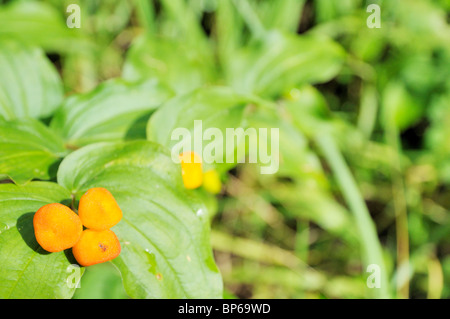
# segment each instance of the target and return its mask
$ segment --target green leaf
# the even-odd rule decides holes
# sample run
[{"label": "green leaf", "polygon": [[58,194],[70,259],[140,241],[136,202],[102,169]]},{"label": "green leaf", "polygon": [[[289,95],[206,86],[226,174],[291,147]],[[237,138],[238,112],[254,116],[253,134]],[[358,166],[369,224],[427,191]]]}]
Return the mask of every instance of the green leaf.
[{"label": "green leaf", "polygon": [[[160,107],[150,119],[147,129],[147,138],[169,148],[175,147],[174,151],[184,145],[188,148],[183,150],[193,150],[200,154],[204,154],[205,147],[212,144],[215,138],[223,138],[224,142],[217,155],[214,151],[212,153],[213,157],[221,158],[222,162],[226,162],[227,149],[227,140],[225,143],[226,131],[227,128],[233,128],[246,127],[244,111],[247,104],[253,102],[252,98],[243,95],[237,94],[231,89],[227,87],[204,87],[184,95],[179,95],[168,101],[161,108]],[[206,140],[205,133],[209,129],[215,129],[222,136],[212,136],[211,141]],[[177,135],[177,129],[186,129],[190,132],[181,136]],[[230,147],[233,152],[238,147],[238,142],[236,139],[234,148]],[[201,121],[201,126],[195,123],[200,123],[195,121]],[[200,135],[200,139],[196,138]]]},{"label": "green leaf", "polygon": [[148,141],[134,141],[118,143],[102,143],[90,145],[72,153],[64,159],[58,172],[58,182],[71,191],[78,198],[87,190],[93,187],[104,187],[112,192],[123,212],[123,219],[112,228],[119,238],[122,249],[121,254],[113,262],[121,272],[127,294],[134,298],[220,298],[222,294],[222,284],[220,275],[214,261],[209,241],[209,219],[207,208],[194,191],[189,191],[183,188],[180,166],[173,163],[167,150],[161,146]]},{"label": "green leaf", "polygon": [[267,29],[276,29],[283,30],[295,33],[297,31],[305,2],[305,0],[286,0],[282,1],[273,1],[259,2],[257,8],[263,22]]},{"label": "green leaf", "polygon": [[16,42],[2,40],[0,43],[1,48],[0,55],[0,115],[3,115],[7,120],[11,119],[28,117],[39,118],[44,118],[52,115],[63,99],[63,85],[56,70],[45,56],[42,50],[22,45]]},{"label": "green leaf", "polygon": [[71,298],[75,288],[70,288],[67,282],[72,272],[68,271],[68,267],[75,262],[71,254],[66,251],[55,253],[49,253],[42,249],[37,242],[34,235],[33,222],[34,213],[41,207],[49,203],[60,202],[70,199],[70,194],[62,187],[54,183],[46,182],[32,182],[24,186],[17,186],[13,184],[0,184],[0,263],[1,267],[0,276],[0,298],[25,299],[37,298],[38,299]]},{"label": "green leaf", "polygon": [[337,75],[341,68],[344,60],[345,54],[342,48],[335,42],[327,38],[312,36],[301,36],[271,32],[261,41],[256,41],[241,50],[231,59],[225,69],[228,81],[232,87],[240,92],[257,94],[266,97],[277,97],[295,87],[305,84],[313,84],[328,81]]},{"label": "green leaf", "polygon": [[[258,141],[259,149],[261,149],[261,145],[266,144],[267,150],[267,155],[270,155],[271,161],[269,164],[263,164],[259,162],[261,166],[266,166],[270,164],[275,167],[275,158],[278,157],[279,165],[278,169],[275,173],[279,176],[294,178],[298,178],[304,180],[311,178],[323,183],[325,181],[325,177],[321,167],[320,161],[314,152],[309,148],[308,141],[301,131],[289,122],[285,121],[278,115],[276,111],[271,112],[259,110],[248,116],[249,127],[255,128],[258,132]],[[267,130],[267,138],[263,141],[264,137],[261,133],[262,129]],[[271,133],[274,129],[278,130],[277,134]]]},{"label": "green leaf", "polygon": [[182,38],[184,42],[188,42],[194,47],[204,49],[207,44],[207,38],[201,24],[200,18],[195,13],[192,7],[185,0],[161,0],[160,3],[166,13],[168,18],[165,22],[169,24],[172,31],[171,33],[176,32],[178,37]]},{"label": "green leaf", "polygon": [[70,53],[74,50],[80,51],[89,45],[87,38],[75,29],[69,29],[65,22],[64,17],[66,7],[61,8],[61,11],[47,3],[34,1],[15,1],[0,7],[0,38],[13,38],[29,45],[38,46],[43,48],[47,51],[56,52],[65,52]]},{"label": "green leaf", "polygon": [[304,86],[290,91],[286,96],[286,100],[283,101],[284,105],[292,120],[293,124],[308,136],[314,136],[318,131],[329,130],[332,126],[328,124],[331,123],[333,119],[325,98],[319,90],[314,87],[309,85]]},{"label": "green leaf", "polygon": [[113,141],[137,138],[145,138],[145,126],[151,113],[173,94],[170,90],[155,79],[137,83],[129,83],[121,79],[115,79],[103,83],[91,92],[72,96],[65,101],[60,110],[55,116],[51,123],[51,127],[61,134],[70,146],[77,147],[101,141]]},{"label": "green leaf", "polygon": [[382,117],[383,125],[388,126],[393,125],[399,129],[404,130],[418,121],[423,113],[422,107],[414,98],[407,90],[401,82],[394,80],[389,82],[384,89],[382,96]]},{"label": "green leaf", "polygon": [[434,98],[430,101],[429,111],[430,127],[426,132],[425,137],[425,146],[432,152],[433,166],[439,170],[439,179],[450,185],[450,142],[449,144],[450,136],[450,110],[448,106],[450,105],[450,94],[446,95],[442,95]]},{"label": "green leaf", "polygon": [[217,47],[217,54],[219,59],[222,64],[229,64],[228,60],[233,58],[233,52],[243,44],[244,32],[244,23],[237,13],[235,7],[231,1],[217,1],[217,8],[215,12],[215,32]]},{"label": "green leaf", "polygon": [[48,180],[56,175],[56,166],[59,161],[66,153],[62,139],[54,132],[39,121],[32,119],[23,119],[10,121],[10,122],[0,119],[0,175],[4,174],[8,176],[17,183],[24,183],[35,178],[37,179]]},{"label": "green leaf", "polygon": [[[267,196],[274,198],[277,202],[281,202],[286,209],[286,215],[304,218],[312,221],[326,230],[339,235],[346,239],[356,239],[354,225],[351,225],[349,213],[334,200],[329,192],[329,184],[319,158],[310,148],[308,141],[301,131],[293,125],[279,117],[278,113],[259,110],[249,116],[249,126],[258,129],[265,128],[269,131],[275,128],[279,130],[279,138],[274,140],[274,136],[268,133],[269,138],[265,141],[271,157],[272,167],[276,156],[279,156],[279,170],[272,175],[257,175],[261,185],[270,185],[267,189]],[[292,183],[280,183],[276,177],[286,177],[292,180]],[[261,149],[262,142],[259,135],[258,145]],[[262,166],[267,166],[267,164],[258,164]]]},{"label": "green leaf", "polygon": [[112,263],[102,263],[96,265],[90,266],[86,268],[80,283],[79,288],[75,292],[73,299],[129,299],[125,292],[120,274],[116,268]]},{"label": "green leaf", "polygon": [[169,85],[178,93],[186,93],[207,83],[211,83],[215,77],[214,65],[212,58],[212,53],[207,50],[201,50],[197,47],[184,42],[180,42],[166,38],[159,38],[148,36],[137,38],[128,52],[123,71],[124,78],[132,80],[147,78],[156,78],[164,83]]}]

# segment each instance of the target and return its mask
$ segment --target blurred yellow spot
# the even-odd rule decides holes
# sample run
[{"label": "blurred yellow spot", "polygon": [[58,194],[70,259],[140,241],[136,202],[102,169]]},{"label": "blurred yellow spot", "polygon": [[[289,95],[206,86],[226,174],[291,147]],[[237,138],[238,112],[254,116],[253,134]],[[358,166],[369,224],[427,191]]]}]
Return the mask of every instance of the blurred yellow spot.
[{"label": "blurred yellow spot", "polygon": [[182,171],[182,175],[184,186],[188,189],[194,189],[199,187],[202,185],[203,177],[202,166],[202,162],[201,158],[197,153],[193,152],[185,152],[180,154],[180,158]]},{"label": "blurred yellow spot", "polygon": [[222,186],[219,175],[216,170],[212,169],[203,174],[203,185],[204,189],[213,194],[218,194],[221,190]]}]

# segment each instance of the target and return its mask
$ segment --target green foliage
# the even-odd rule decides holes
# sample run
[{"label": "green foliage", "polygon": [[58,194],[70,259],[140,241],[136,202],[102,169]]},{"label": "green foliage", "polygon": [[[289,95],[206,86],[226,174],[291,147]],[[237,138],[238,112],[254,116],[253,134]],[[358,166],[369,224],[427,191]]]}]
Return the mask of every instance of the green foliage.
[{"label": "green foliage", "polygon": [[121,242],[122,250],[120,256],[113,261],[121,272],[128,295],[135,298],[170,298],[174,296],[182,298],[216,298],[222,296],[222,286],[219,273],[215,265],[209,245],[209,221],[207,208],[197,196],[186,191],[182,185],[180,168],[173,163],[167,151],[157,144],[144,141],[114,144],[93,144],[68,155],[61,164],[58,173],[58,183],[66,187],[78,198],[89,189],[95,187],[104,187],[111,191],[121,208],[125,213],[123,220],[113,228]]},{"label": "green foliage", "polygon": [[69,298],[73,295],[75,288],[69,288],[66,282],[68,276],[67,267],[73,263],[73,258],[67,252],[49,253],[41,248],[34,237],[33,224],[34,213],[45,204],[57,202],[63,202],[70,199],[70,193],[62,186],[49,182],[32,182],[24,186],[18,186],[11,184],[0,185],[0,223],[1,227],[0,240],[0,263],[2,271],[0,273],[0,297],[16,299],[27,298]]},{"label": "green foliage", "polygon": [[120,79],[106,81],[89,93],[72,96],[64,101],[58,112],[51,121],[50,127],[60,134],[71,147],[80,147],[87,144],[102,141],[110,141],[137,138],[145,138],[145,125],[151,113],[173,94],[169,89],[155,80],[150,80],[139,83],[128,83]]},{"label": "green foliage", "polygon": [[14,1],[6,5],[0,7],[0,38],[9,38],[22,41],[31,45],[41,47],[48,51],[69,52],[72,50],[79,50],[87,45],[87,41],[75,31],[67,28],[63,17],[58,9],[46,3],[31,1]]},{"label": "green foliage", "polygon": [[2,49],[0,53],[0,73],[2,76],[0,79],[0,114],[8,120],[11,119],[28,117],[37,118],[43,118],[51,116],[63,99],[63,88],[62,83],[55,68],[46,58],[43,51],[38,48],[26,46],[13,41],[2,40],[0,43]]},{"label": "green foliage", "polygon": [[42,123],[34,119],[26,118],[26,119],[7,121],[0,119],[0,171],[11,178],[16,183],[22,184],[33,179],[47,180],[56,176],[56,168],[59,161],[67,152],[64,146],[62,139],[46,126]]},{"label": "green foliage", "polygon": [[325,82],[333,77],[339,72],[345,56],[343,51],[336,43],[324,38],[305,36],[300,37],[289,34],[285,35],[275,32],[266,35],[262,41],[258,41],[237,51],[229,60],[229,65],[226,66],[226,75],[230,85],[240,92],[257,94],[266,97],[278,97],[292,88],[305,84]]},{"label": "green foliage", "polygon": [[[282,298],[449,297],[450,262],[442,256],[449,248],[450,119],[449,96],[450,32],[447,1],[381,1],[381,29],[369,29],[366,24],[366,1],[243,0],[75,1],[81,8],[82,28],[66,28],[66,0],[26,1],[12,0],[0,5],[0,298]],[[124,219],[114,227],[123,252],[110,263],[82,269],[81,290],[67,284],[69,265],[76,263],[69,250],[58,253],[45,253],[35,240],[31,217],[46,203],[61,202],[76,210],[80,196],[90,187],[105,187],[113,193],[124,213]],[[202,189],[186,190],[183,186],[180,166],[172,162],[170,149],[180,141],[171,136],[177,127],[189,130],[193,146],[195,120],[202,120],[202,129],[215,128],[225,136],[226,128],[279,128],[279,170],[273,175],[259,175],[260,164],[211,164],[219,173],[225,187],[216,197]],[[366,265],[374,262],[384,270],[382,290],[366,289]],[[237,143],[231,153],[236,160],[244,145]],[[262,146],[271,150],[271,141]]]},{"label": "green foliage", "polygon": [[123,286],[120,274],[116,268],[110,263],[96,264],[86,269],[78,288],[75,292],[73,299],[125,299],[129,298],[124,289]]},{"label": "green foliage", "polygon": [[[252,98],[237,93],[227,87],[205,87],[193,91],[184,95],[179,95],[170,100],[159,108],[151,118],[147,127],[147,135],[148,139],[155,141],[169,148],[173,148],[176,144],[183,145],[187,145],[187,149],[195,150],[198,154],[202,154],[208,150],[224,164],[216,164],[216,166],[221,166],[230,169],[232,164],[226,162],[226,158],[230,155],[226,143],[218,146],[219,149],[210,150],[209,146],[209,141],[205,141],[199,146],[196,137],[199,136],[209,129],[214,129],[214,135],[218,131],[224,138],[226,135],[226,128],[246,127],[244,113],[246,105],[252,102]],[[179,136],[175,133],[174,129],[185,129],[191,134],[184,136]],[[231,155],[233,159],[240,141],[235,141],[235,146],[231,151]],[[201,120],[201,126],[195,127],[195,121]],[[204,138],[212,140],[214,136]]]},{"label": "green foliage", "polygon": [[186,93],[207,83],[213,82],[215,74],[214,66],[210,52],[202,52],[196,47],[189,46],[189,44],[171,39],[151,37],[148,36],[137,39],[129,50],[124,67],[123,74],[125,78],[133,80],[145,78],[155,78],[169,85],[178,93]]}]

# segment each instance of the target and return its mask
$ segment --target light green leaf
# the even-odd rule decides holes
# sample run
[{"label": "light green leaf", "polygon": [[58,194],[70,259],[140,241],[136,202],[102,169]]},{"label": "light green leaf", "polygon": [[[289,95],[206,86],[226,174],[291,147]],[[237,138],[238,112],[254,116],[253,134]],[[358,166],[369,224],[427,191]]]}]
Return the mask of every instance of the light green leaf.
[{"label": "light green leaf", "polygon": [[[317,181],[317,183],[324,183],[326,179],[319,159],[313,151],[309,148],[308,141],[301,131],[289,122],[283,120],[275,111],[271,112],[264,110],[259,110],[248,116],[249,127],[255,128],[258,133],[258,144],[261,152],[261,145],[266,144],[267,154],[270,159],[270,163],[264,164],[259,161],[259,165],[264,166],[272,165],[272,167],[279,167],[275,173],[279,176],[294,178],[304,180],[311,179]],[[262,130],[267,130],[267,138],[261,134]],[[280,162],[276,166],[276,160]]]},{"label": "light green leaf", "polygon": [[138,38],[131,47],[127,55],[123,70],[123,74],[124,78],[132,80],[147,78],[156,78],[169,85],[178,93],[186,93],[205,84],[210,83],[214,80],[215,76],[214,66],[212,58],[212,53],[207,50],[201,50],[197,47],[184,42],[179,42],[166,38],[158,38],[148,36]]},{"label": "light green leaf", "polygon": [[45,56],[42,50],[25,46],[16,42],[0,40],[0,115],[3,115],[7,120],[11,119],[28,117],[39,118],[44,118],[52,115],[63,99],[63,85],[56,70]]},{"label": "light green leaf", "polygon": [[417,122],[420,118],[423,112],[422,106],[418,103],[401,82],[393,80],[387,84],[382,93],[382,117],[383,125],[388,126],[393,125],[401,130],[407,129],[411,125]]},{"label": "light green leaf", "polygon": [[344,60],[345,54],[342,48],[335,42],[327,38],[311,36],[301,36],[271,32],[261,41],[256,41],[239,51],[233,58],[229,59],[230,63],[225,68],[228,81],[233,88],[240,92],[258,94],[265,97],[278,97],[293,88],[305,84],[313,84],[328,81],[337,75],[341,68]]},{"label": "light green leaf", "polygon": [[446,94],[433,99],[430,103],[429,111],[429,116],[431,123],[430,128],[426,131],[425,138],[425,146],[431,151],[434,165],[439,171],[439,179],[449,184],[450,184],[450,107],[449,109],[450,101],[450,94]]},{"label": "light green leaf", "polygon": [[27,44],[44,48],[44,50],[54,52],[66,52],[70,53],[74,50],[79,50],[86,49],[87,45],[92,46],[84,35],[78,31],[80,29],[70,29],[66,24],[64,17],[66,7],[62,7],[60,11],[56,8],[44,2],[32,1],[14,1],[6,5],[0,7],[0,38],[12,38]]},{"label": "light green leaf", "polygon": [[51,127],[61,134],[66,139],[68,146],[77,147],[100,141],[113,141],[136,138],[145,138],[145,127],[151,113],[172,95],[171,91],[155,79],[137,83],[129,83],[120,79],[115,79],[103,83],[89,93],[72,96],[65,101],[60,110],[55,116],[51,123]]},{"label": "light green leaf", "polygon": [[148,141],[134,141],[118,143],[100,143],[87,146],[71,154],[63,160],[58,173],[58,181],[78,197],[91,187],[104,187],[112,192],[123,212],[123,219],[111,229],[118,235],[122,249],[121,254],[113,262],[121,272],[127,294],[134,298],[220,298],[222,294],[222,284],[220,275],[214,261],[209,241],[209,217],[206,207],[194,191],[189,191],[183,188],[180,166],[173,163],[167,150],[161,146]]},{"label": "light green leaf", "polygon": [[72,273],[68,267],[75,262],[70,253],[66,251],[55,253],[49,253],[42,249],[37,242],[34,235],[33,222],[34,213],[41,207],[47,204],[55,202],[63,202],[70,199],[70,194],[62,187],[54,183],[46,182],[32,182],[24,186],[17,186],[13,184],[0,184],[0,298],[25,299],[37,298],[38,299],[71,298],[75,288],[70,288],[67,281]]},{"label": "light green leaf", "polygon": [[0,119],[0,175],[4,174],[8,176],[17,183],[23,183],[35,178],[37,179],[48,180],[56,175],[56,168],[55,166],[66,153],[62,139],[54,132],[39,121],[32,119],[24,119],[9,121]]},{"label": "light green leaf", "polygon": [[323,130],[330,130],[331,125],[328,124],[333,121],[332,115],[328,107],[326,99],[318,89],[308,84],[297,89],[293,89],[286,95],[286,99],[283,104],[290,116],[294,125],[298,127],[301,131],[309,136],[312,136]]},{"label": "light green leaf", "polygon": [[90,266],[86,268],[80,283],[79,288],[75,292],[73,299],[129,299],[125,292],[120,274],[116,268],[112,263],[102,263],[96,265]]},{"label": "light green leaf", "polygon": [[233,52],[243,44],[244,32],[244,23],[237,13],[232,1],[217,1],[217,8],[215,12],[215,22],[216,20],[215,32],[217,47],[217,54],[219,59],[222,64],[227,64],[229,59],[233,59]]},{"label": "light green leaf", "polygon": [[283,1],[273,1],[259,2],[257,8],[262,21],[267,29],[276,29],[283,30],[296,33],[299,25],[304,5],[306,1],[304,0],[285,0]]},{"label": "light green leaf", "polygon": [[[188,149],[184,149],[184,151],[193,150],[202,155],[204,150],[207,145],[213,145],[217,138],[222,140],[223,144],[218,153],[224,156],[216,156],[222,158],[222,162],[226,162],[227,149],[227,143],[231,143],[230,139],[226,140],[226,128],[246,128],[244,113],[246,105],[253,102],[252,98],[237,94],[232,89],[225,87],[204,87],[196,90],[184,95],[179,95],[170,100],[161,107],[150,119],[147,129],[147,138],[169,148],[173,147],[177,148],[186,144]],[[213,134],[210,141],[205,135],[208,129],[214,129],[218,134]],[[177,129],[187,129],[188,133],[181,136],[177,135]],[[239,143],[237,139],[234,140],[235,147],[228,145],[233,154]],[[214,158],[216,152],[211,152]]]},{"label": "light green leaf", "polygon": [[167,14],[168,21],[164,22],[170,23],[172,30],[177,32],[178,37],[183,38],[184,42],[188,42],[197,47],[204,49],[204,46],[207,42],[207,37],[201,25],[199,17],[195,13],[191,5],[188,5],[186,1],[182,0],[160,0],[161,4]]}]

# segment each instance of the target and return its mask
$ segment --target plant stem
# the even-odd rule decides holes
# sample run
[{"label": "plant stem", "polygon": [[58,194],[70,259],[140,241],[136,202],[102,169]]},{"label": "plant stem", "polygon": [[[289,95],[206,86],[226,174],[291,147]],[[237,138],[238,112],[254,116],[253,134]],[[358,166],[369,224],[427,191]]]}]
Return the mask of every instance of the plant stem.
[{"label": "plant stem", "polygon": [[366,266],[373,264],[378,265],[381,273],[381,283],[380,288],[372,288],[377,298],[389,298],[388,276],[383,258],[382,248],[377,233],[375,225],[371,217],[364,200],[359,190],[350,170],[343,157],[334,140],[330,135],[326,133],[316,137],[316,141],[319,148],[332,170],[343,195],[355,219],[356,225],[360,234],[363,252],[363,259]]},{"label": "plant stem", "polygon": [[373,132],[375,125],[377,117],[378,107],[378,103],[376,94],[376,90],[374,86],[369,84],[369,85],[364,86],[361,92],[361,103],[360,101],[361,109],[358,118],[358,128],[364,133],[365,137],[369,139]]},{"label": "plant stem", "polygon": [[406,299],[409,297],[409,278],[410,274],[409,267],[409,240],[408,227],[407,206],[401,165],[399,156],[401,149],[398,128],[393,124],[387,126],[385,131],[387,142],[393,149],[391,172],[393,181],[392,186],[392,191],[395,214],[396,222],[397,259],[397,293],[398,297]]},{"label": "plant stem", "polygon": [[300,259],[306,263],[308,262],[309,244],[310,229],[309,222],[298,219],[296,223],[297,223],[297,229],[295,239],[295,252],[299,259]]}]

